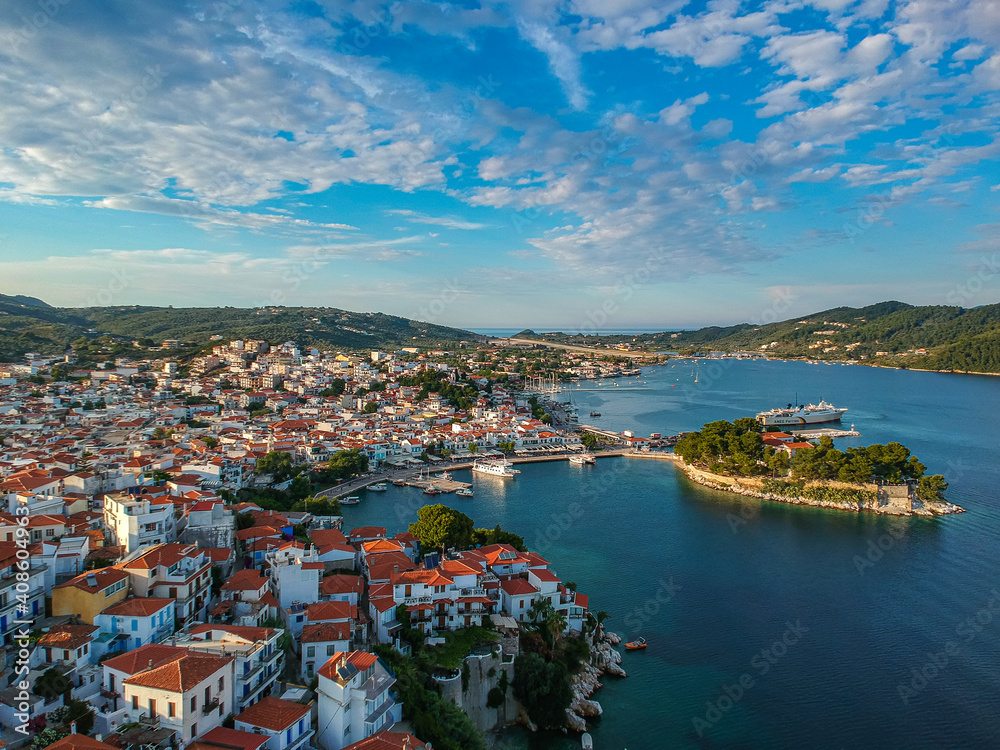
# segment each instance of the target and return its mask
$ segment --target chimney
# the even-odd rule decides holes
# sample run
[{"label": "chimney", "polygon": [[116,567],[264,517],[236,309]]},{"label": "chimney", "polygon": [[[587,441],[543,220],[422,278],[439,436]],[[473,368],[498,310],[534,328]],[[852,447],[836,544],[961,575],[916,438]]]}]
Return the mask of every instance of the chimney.
[{"label": "chimney", "polygon": [[76,721],[72,721],[70,725],[70,734],[76,734],[77,726],[77,725]]},{"label": "chimney", "polygon": [[399,573],[399,567],[398,565],[394,565],[393,572],[394,575],[398,575]]}]

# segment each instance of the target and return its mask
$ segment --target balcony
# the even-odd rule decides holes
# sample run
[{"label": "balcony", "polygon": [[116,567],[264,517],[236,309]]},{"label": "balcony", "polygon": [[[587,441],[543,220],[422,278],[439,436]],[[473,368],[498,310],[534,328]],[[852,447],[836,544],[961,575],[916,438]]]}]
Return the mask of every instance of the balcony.
[{"label": "balcony", "polygon": [[220,705],[220,700],[217,696],[207,703],[202,707],[202,714],[207,715],[213,713]]},{"label": "balcony", "polygon": [[460,596],[486,596],[487,594],[485,588],[479,588],[472,587],[468,588],[464,588],[460,589]]},{"label": "balcony", "polygon": [[402,603],[406,604],[407,606],[423,604],[430,604],[434,602],[431,596],[420,596],[418,597],[409,597],[404,599]]}]

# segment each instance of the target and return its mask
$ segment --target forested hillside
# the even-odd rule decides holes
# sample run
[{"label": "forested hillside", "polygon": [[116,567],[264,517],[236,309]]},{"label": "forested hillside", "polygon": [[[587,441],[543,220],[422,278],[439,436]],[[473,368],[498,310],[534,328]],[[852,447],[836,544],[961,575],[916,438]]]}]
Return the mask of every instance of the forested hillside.
[{"label": "forested hillside", "polygon": [[168,339],[207,345],[212,335],[219,335],[225,338],[255,338],[277,343],[291,340],[303,345],[352,349],[373,349],[406,346],[426,346],[477,338],[470,332],[378,313],[357,313],[334,308],[171,308],[134,306],[72,309],[51,307],[36,299],[0,295],[0,360],[16,359],[31,351],[47,354],[61,353],[82,336],[136,339],[147,339],[156,344]]}]

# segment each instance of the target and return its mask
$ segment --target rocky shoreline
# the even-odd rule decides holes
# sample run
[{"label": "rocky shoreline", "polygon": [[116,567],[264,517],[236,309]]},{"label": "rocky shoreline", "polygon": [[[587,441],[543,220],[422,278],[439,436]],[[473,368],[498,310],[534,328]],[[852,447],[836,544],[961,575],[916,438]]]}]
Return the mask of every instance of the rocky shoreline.
[{"label": "rocky shoreline", "polygon": [[587,719],[602,716],[603,710],[599,702],[591,699],[592,695],[603,686],[601,679],[604,675],[612,675],[618,677],[627,677],[626,671],[621,667],[622,659],[621,653],[613,648],[621,643],[621,638],[614,633],[604,632],[602,626],[602,633],[591,647],[590,664],[586,665],[572,680],[573,701],[566,711],[566,728],[580,733],[587,731]]},{"label": "rocky shoreline", "polygon": [[[711,475],[702,470],[695,469],[678,460],[674,461],[690,480],[702,486],[743,496],[782,503],[834,509],[852,512],[870,512],[883,515],[932,517],[966,512],[964,508],[951,503],[941,502],[905,510],[889,506],[867,505],[846,501],[842,502],[819,500],[798,496],[787,496],[766,492],[730,482],[728,477],[717,475]],[[716,476],[718,481],[713,481],[709,476]]]}]

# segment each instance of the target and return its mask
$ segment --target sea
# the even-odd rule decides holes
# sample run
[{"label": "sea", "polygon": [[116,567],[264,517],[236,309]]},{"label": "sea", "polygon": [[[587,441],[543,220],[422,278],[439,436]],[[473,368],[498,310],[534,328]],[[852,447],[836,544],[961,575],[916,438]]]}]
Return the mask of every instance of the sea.
[{"label": "sea", "polygon": [[[605,712],[590,727],[596,749],[711,748],[1000,748],[1000,378],[794,362],[705,360],[645,368],[636,378],[589,383],[559,396],[577,406],[582,422],[643,435],[695,430],[707,421],[745,417],[775,406],[824,400],[849,409],[842,423],[859,431],[862,437],[837,439],[837,447],[897,441],[909,447],[932,473],[943,473],[950,483],[948,499],[968,509],[964,514],[929,519],[878,516],[764,502],[710,490],[691,483],[670,462],[625,457],[603,458],[590,468],[562,462],[524,466],[514,480],[476,476],[474,499],[443,495],[434,500],[462,510],[480,526],[498,525],[522,535],[564,581],[574,581],[594,612],[608,612],[607,626],[626,640],[645,637],[648,649],[621,653],[628,678],[607,677],[595,696]],[[387,525],[391,532],[403,530],[427,498],[418,489],[393,487],[344,510],[345,526]],[[579,736],[513,729],[491,738],[495,748],[546,750],[581,747]]]},{"label": "sea", "polygon": [[[581,334],[602,336],[623,335],[637,335],[662,332],[663,328],[644,329],[626,328],[593,330],[581,331],[578,327],[571,326],[564,328],[531,328],[536,333],[565,333],[571,335],[577,335]],[[518,328],[476,328],[468,329],[475,333],[486,336],[505,338],[515,335],[525,330],[525,326]]]}]

